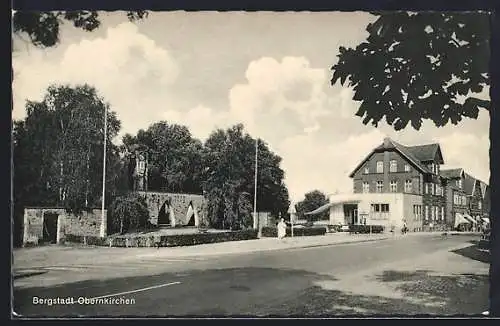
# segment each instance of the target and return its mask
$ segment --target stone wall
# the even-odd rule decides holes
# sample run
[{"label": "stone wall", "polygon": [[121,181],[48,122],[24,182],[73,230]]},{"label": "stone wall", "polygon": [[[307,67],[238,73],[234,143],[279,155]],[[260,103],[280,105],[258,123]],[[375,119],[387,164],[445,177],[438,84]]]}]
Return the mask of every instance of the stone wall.
[{"label": "stone wall", "polygon": [[200,225],[208,225],[207,202],[203,195],[189,194],[163,193],[164,192],[137,192],[141,195],[145,197],[150,216],[150,223],[157,225],[158,223],[158,215],[163,205],[169,201],[175,218],[175,225],[178,226],[187,225],[189,222],[188,212],[190,203],[192,203],[194,211],[196,210]]},{"label": "stone wall", "polygon": [[57,215],[57,224],[56,228],[57,232],[56,241],[58,243],[62,242],[66,234],[82,236],[90,236],[105,237],[107,232],[106,228],[107,224],[107,212],[105,209],[104,220],[102,220],[101,209],[93,209],[90,211],[85,211],[80,214],[74,214],[66,212],[64,208],[25,208],[24,213],[23,230],[23,246],[30,244],[37,245],[43,239],[44,225],[44,215],[51,214]]}]

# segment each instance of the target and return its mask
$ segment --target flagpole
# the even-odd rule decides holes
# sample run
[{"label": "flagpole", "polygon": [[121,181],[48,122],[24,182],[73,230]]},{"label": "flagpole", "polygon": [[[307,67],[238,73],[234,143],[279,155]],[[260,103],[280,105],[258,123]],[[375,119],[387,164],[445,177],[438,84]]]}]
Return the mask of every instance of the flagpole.
[{"label": "flagpole", "polygon": [[255,162],[254,181],[254,208],[253,206],[254,214],[254,218],[253,222],[254,226],[254,230],[258,228],[257,210],[256,211],[257,203],[257,185],[258,157],[258,139],[257,137],[255,144]]},{"label": "flagpole", "polygon": [[105,220],[104,208],[105,210],[105,192],[106,172],[106,160],[107,150],[106,152],[107,146],[107,106],[103,109],[105,110],[104,115],[104,138],[103,159],[103,168],[102,189],[102,196],[101,217],[101,221]]}]

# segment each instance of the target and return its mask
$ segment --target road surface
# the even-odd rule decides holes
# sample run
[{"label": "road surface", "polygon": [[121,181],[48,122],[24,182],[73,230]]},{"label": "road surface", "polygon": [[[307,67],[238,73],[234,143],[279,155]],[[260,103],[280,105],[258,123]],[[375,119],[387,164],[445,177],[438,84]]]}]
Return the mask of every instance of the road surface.
[{"label": "road surface", "polygon": [[[427,235],[361,243],[345,244],[322,247],[180,259],[142,258],[125,266],[89,266],[87,270],[66,270],[59,273],[90,273],[94,267],[107,278],[62,284],[55,286],[20,288],[14,289],[14,311],[19,315],[28,317],[87,316],[91,317],[124,316],[152,317],[179,316],[217,317],[226,316],[329,316],[361,314],[394,315],[439,314],[478,314],[487,309],[488,284],[487,277],[488,264],[478,261],[476,249],[468,248],[477,237],[469,236],[450,236],[445,239],[438,235]],[[64,303],[52,304],[63,299],[68,300]]]}]

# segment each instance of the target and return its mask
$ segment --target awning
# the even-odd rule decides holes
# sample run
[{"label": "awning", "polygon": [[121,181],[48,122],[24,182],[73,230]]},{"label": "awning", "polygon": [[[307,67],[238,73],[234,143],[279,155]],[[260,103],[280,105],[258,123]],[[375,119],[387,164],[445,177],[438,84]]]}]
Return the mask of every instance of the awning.
[{"label": "awning", "polygon": [[362,200],[351,198],[340,198],[338,199],[330,200],[330,202],[312,211],[304,213],[304,215],[314,215],[319,214],[327,210],[331,207],[335,205],[342,204],[350,204],[348,203],[356,204],[360,202]]},{"label": "awning", "polygon": [[465,223],[470,224],[471,222],[462,215],[463,214],[457,213],[455,215],[455,220],[454,227],[456,227],[461,224]]},{"label": "awning", "polygon": [[471,222],[471,223],[476,224],[477,224],[477,221],[471,216],[467,214],[464,214],[464,218]]}]

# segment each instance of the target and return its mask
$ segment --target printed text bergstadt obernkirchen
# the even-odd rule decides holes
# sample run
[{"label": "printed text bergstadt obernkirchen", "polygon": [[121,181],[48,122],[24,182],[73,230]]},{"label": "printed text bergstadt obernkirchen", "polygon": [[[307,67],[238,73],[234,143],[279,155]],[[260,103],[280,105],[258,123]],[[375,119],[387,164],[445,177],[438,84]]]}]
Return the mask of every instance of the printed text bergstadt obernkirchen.
[{"label": "printed text bergstadt obernkirchen", "polygon": [[66,297],[44,298],[35,296],[32,301],[34,305],[45,305],[49,306],[58,305],[131,305],[135,304],[135,299],[131,298],[119,297],[93,298],[79,297]]}]

